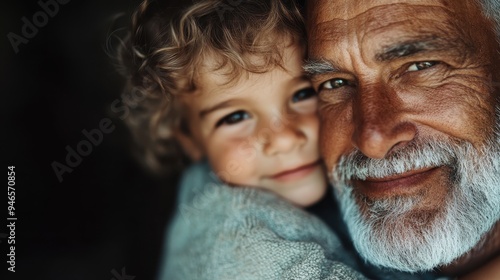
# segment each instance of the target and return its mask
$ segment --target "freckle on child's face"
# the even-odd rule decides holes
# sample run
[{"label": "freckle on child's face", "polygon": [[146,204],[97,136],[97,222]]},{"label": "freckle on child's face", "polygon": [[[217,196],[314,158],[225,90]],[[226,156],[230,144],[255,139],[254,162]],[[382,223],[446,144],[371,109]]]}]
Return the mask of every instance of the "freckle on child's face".
[{"label": "freckle on child's face", "polygon": [[286,71],[278,67],[265,73],[244,75],[235,83],[224,85],[227,80],[221,73],[208,71],[202,74],[198,82],[200,88],[198,92],[180,97],[181,102],[185,107],[189,117],[188,122],[193,140],[208,159],[216,174],[224,181],[233,184],[267,189],[300,206],[307,206],[317,201],[326,191],[326,182],[321,161],[318,143],[319,123],[317,115],[317,97],[309,81],[302,75],[302,49],[295,47],[288,47],[284,52],[284,64]]}]

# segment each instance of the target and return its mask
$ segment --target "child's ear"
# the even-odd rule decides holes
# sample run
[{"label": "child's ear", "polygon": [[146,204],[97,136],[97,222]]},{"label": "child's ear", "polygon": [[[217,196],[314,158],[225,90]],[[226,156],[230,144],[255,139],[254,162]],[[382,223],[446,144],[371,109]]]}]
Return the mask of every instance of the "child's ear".
[{"label": "child's ear", "polygon": [[192,161],[196,162],[201,160],[203,156],[203,153],[201,148],[199,144],[195,141],[194,137],[190,135],[186,132],[184,131],[180,128],[176,128],[173,132],[174,132],[174,136],[175,138],[180,144],[184,151]]}]

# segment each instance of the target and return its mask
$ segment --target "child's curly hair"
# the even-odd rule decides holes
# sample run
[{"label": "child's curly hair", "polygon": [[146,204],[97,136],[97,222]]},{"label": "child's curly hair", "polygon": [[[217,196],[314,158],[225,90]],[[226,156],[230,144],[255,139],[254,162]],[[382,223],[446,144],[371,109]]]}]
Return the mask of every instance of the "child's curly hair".
[{"label": "child's curly hair", "polygon": [[215,58],[217,64],[213,70],[224,70],[231,81],[246,73],[263,73],[274,67],[282,67],[281,49],[284,42],[299,43],[305,47],[305,29],[301,13],[293,0],[250,0],[146,1],[142,2],[133,15],[130,32],[123,42],[118,51],[120,67],[127,80],[123,98],[140,98],[140,103],[129,107],[131,113],[125,120],[138,144],[141,157],[148,168],[158,173],[169,173],[179,171],[187,161],[172,136],[172,128],[181,126],[179,107],[173,106],[172,97],[178,94],[191,92],[196,89],[196,74],[206,57]]}]

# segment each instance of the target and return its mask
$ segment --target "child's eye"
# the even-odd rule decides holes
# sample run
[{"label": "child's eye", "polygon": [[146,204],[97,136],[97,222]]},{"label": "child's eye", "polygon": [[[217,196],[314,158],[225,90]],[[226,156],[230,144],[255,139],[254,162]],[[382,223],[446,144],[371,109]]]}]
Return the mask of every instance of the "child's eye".
[{"label": "child's eye", "polygon": [[251,117],[250,116],[247,112],[240,110],[242,111],[237,111],[230,114],[226,116],[221,119],[216,123],[216,127],[218,127],[222,125],[230,125],[235,124]]},{"label": "child's eye", "polygon": [[308,99],[317,95],[316,91],[312,88],[308,88],[300,90],[293,95],[292,100],[293,103],[299,102],[304,100]]}]

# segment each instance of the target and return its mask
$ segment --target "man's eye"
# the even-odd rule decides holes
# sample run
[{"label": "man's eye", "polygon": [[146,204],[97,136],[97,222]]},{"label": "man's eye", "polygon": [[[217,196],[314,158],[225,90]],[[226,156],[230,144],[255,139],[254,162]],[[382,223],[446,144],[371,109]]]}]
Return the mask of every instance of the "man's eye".
[{"label": "man's eye", "polygon": [[320,85],[319,90],[326,89],[336,89],[349,85],[349,83],[346,79],[336,78],[334,79],[332,79],[325,82]]},{"label": "man's eye", "polygon": [[293,103],[299,102],[316,96],[317,95],[316,91],[312,88],[308,88],[300,90],[293,95],[292,100]]},{"label": "man's eye", "polygon": [[407,70],[409,72],[418,71],[426,69],[438,64],[438,62],[436,61],[424,61],[420,62],[417,62],[410,65]]},{"label": "man's eye", "polygon": [[221,119],[216,123],[216,127],[218,127],[222,125],[230,125],[235,124],[251,117],[250,116],[247,112],[241,110],[230,114],[226,116]]}]

